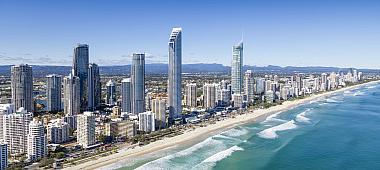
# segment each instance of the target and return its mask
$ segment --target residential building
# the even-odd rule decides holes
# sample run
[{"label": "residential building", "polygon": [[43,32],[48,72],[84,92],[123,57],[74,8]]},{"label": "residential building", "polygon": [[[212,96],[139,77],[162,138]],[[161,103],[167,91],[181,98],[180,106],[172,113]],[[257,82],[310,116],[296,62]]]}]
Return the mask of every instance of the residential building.
[{"label": "residential building", "polygon": [[15,109],[19,109],[21,107],[30,112],[34,111],[33,90],[33,76],[32,67],[26,64],[27,65],[20,65],[12,66],[11,69],[11,84],[12,102],[15,106]]},{"label": "residential building", "polygon": [[83,148],[87,148],[95,144],[96,143],[95,136],[95,117],[93,114],[93,112],[84,112],[83,114],[77,115],[77,140],[78,144],[82,146]]},{"label": "residential building", "polygon": [[27,156],[29,160],[35,161],[40,159],[46,156],[47,154],[47,143],[46,136],[44,132],[44,127],[42,122],[35,120],[34,120],[30,122],[29,126],[28,141],[28,146],[27,144],[28,149]]},{"label": "residential building", "polygon": [[133,56],[132,60],[131,73],[131,94],[132,98],[131,103],[132,103],[131,107],[132,113],[136,115],[145,111],[145,54],[143,53],[134,53]]},{"label": "residential building", "polygon": [[169,117],[169,123],[173,122],[173,120],[179,117],[182,113],[182,92],[181,94],[182,68],[182,28],[173,28],[171,33],[170,36],[168,46],[169,46],[169,50],[168,57],[169,55],[168,82],[168,97]]},{"label": "residential building", "polygon": [[47,102],[47,110],[53,112],[57,112],[62,110],[62,106],[61,108],[62,102],[61,100],[62,96],[62,80],[61,76],[54,74],[47,76],[46,90]]}]

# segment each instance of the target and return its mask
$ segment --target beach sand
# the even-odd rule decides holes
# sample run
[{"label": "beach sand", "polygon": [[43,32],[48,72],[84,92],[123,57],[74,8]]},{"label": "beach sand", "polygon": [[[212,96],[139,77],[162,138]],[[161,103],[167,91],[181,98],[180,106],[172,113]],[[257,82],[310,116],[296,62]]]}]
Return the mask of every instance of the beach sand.
[{"label": "beach sand", "polygon": [[293,108],[305,103],[340,92],[356,88],[362,86],[366,85],[380,82],[380,81],[374,81],[372,82],[366,83],[348,87],[343,88],[336,90],[310,96],[305,98],[292,101],[286,101],[281,105],[279,105],[265,109],[254,110],[253,112],[249,112],[245,114],[238,115],[234,118],[230,118],[220,121],[218,121],[214,124],[210,124],[205,127],[199,127],[194,130],[186,132],[183,134],[169,138],[166,138],[162,140],[156,141],[144,146],[126,150],[121,150],[117,153],[105,157],[101,157],[95,160],[90,161],[77,165],[70,167],[64,169],[95,169],[110,165],[133,157],[134,158],[141,156],[177,145],[182,144],[187,144],[192,143],[194,144],[200,140],[229,129],[237,126],[243,124],[251,122],[260,121],[266,117],[271,115],[275,113],[286,111]]}]

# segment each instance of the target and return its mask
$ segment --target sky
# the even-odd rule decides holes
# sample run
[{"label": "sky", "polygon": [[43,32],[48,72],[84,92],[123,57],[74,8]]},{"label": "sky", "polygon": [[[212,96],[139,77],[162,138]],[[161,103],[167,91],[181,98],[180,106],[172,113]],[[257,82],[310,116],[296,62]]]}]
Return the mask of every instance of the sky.
[{"label": "sky", "polygon": [[87,43],[90,48],[90,62],[94,62],[100,65],[122,65],[131,63],[131,54],[135,52],[146,52],[146,63],[167,63],[168,43],[170,32],[173,27],[182,27],[183,31],[182,40],[182,59],[184,64],[193,63],[217,63],[230,66],[232,56],[232,46],[239,43],[243,38],[244,44],[244,65],[252,65],[263,66],[269,65],[288,66],[330,66],[364,68],[380,68],[380,0],[374,0],[239,0],[229,1],[215,0],[130,0],[66,0],[62,1],[46,0],[0,0],[0,65],[14,64],[71,65],[74,46],[78,43]]}]

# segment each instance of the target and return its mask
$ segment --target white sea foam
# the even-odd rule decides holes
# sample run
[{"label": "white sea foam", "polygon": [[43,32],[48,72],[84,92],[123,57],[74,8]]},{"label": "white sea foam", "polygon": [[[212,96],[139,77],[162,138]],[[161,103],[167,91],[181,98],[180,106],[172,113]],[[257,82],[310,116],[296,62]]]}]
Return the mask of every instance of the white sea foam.
[{"label": "white sea foam", "polygon": [[376,88],[376,85],[372,86],[369,86],[365,88],[370,89]]},{"label": "white sea foam", "polygon": [[345,93],[343,94],[352,94],[353,92],[349,90],[347,90],[343,92]]},{"label": "white sea foam", "polygon": [[211,137],[210,137],[205,140],[189,148],[178,152],[161,158],[147,163],[135,169],[145,170],[146,169],[152,170],[159,169],[166,169],[171,166],[170,164],[171,160],[175,158],[189,156],[193,154],[195,152],[203,148],[210,146],[221,147],[225,147],[222,141],[216,140]]},{"label": "white sea foam", "polygon": [[324,100],[328,103],[338,103],[339,101],[329,98],[329,99]]},{"label": "white sea foam", "polygon": [[308,109],[306,110],[305,111],[300,113],[301,114],[296,115],[296,118],[295,119],[297,122],[310,123],[310,119],[306,117],[306,113],[312,109]]},{"label": "white sea foam", "polygon": [[231,137],[235,137],[242,136],[249,133],[250,132],[246,129],[242,128],[237,129],[239,128],[235,128],[231,129],[227,131],[222,133],[222,135]]},{"label": "white sea foam", "polygon": [[191,169],[210,169],[214,166],[215,166],[217,162],[222,160],[230,156],[236,151],[240,151],[244,150],[244,149],[235,145],[227,149],[214,154],[203,161],[199,164],[195,166]]},{"label": "white sea foam", "polygon": [[278,112],[276,113],[271,115],[266,118],[265,121],[261,122],[264,123],[271,121],[284,122],[285,122],[287,121],[282,119],[276,118],[279,114],[283,113],[282,112]]},{"label": "white sea foam", "polygon": [[294,120],[291,120],[287,122],[270,128],[264,130],[258,133],[257,133],[259,137],[269,139],[274,139],[278,137],[277,133],[275,132],[282,131],[293,129],[297,127]]},{"label": "white sea foam", "polygon": [[364,95],[364,92],[358,91],[354,93],[353,96],[359,96]]}]

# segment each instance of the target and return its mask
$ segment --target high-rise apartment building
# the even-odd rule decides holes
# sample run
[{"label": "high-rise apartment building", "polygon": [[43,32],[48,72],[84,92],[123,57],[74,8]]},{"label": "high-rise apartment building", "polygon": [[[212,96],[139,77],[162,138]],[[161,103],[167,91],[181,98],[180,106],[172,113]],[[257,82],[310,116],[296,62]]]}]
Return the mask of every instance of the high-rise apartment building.
[{"label": "high-rise apartment building", "polygon": [[8,147],[7,143],[0,141],[0,170],[5,170],[7,168],[8,164]]},{"label": "high-rise apartment building", "polygon": [[192,108],[198,107],[197,106],[197,85],[194,83],[190,83],[186,85],[185,94],[186,92],[186,105]]},{"label": "high-rise apartment building", "polygon": [[203,104],[204,108],[214,108],[216,105],[216,88],[215,84],[205,84],[203,87]]},{"label": "high-rise apartment building", "polygon": [[18,65],[16,66],[12,66],[11,71],[11,84],[12,102],[17,110],[21,107],[25,108],[27,111],[32,112],[34,111],[33,90],[33,76],[32,67],[28,65]]},{"label": "high-rise apartment building", "polygon": [[242,93],[243,81],[243,74],[242,70],[243,64],[243,42],[240,42],[239,45],[237,45],[233,46],[233,54],[231,70],[231,78],[232,92],[236,94],[240,94]]},{"label": "high-rise apartment building", "polygon": [[116,89],[115,82],[113,80],[109,80],[106,85],[106,90],[107,88],[106,95],[106,104],[110,105],[114,105],[116,102]]},{"label": "high-rise apartment building", "polygon": [[71,74],[68,75],[70,76],[65,77],[63,82],[64,94],[64,113],[71,116],[76,115],[80,113],[80,88],[80,81],[79,77],[74,76]]},{"label": "high-rise apartment building", "polygon": [[155,125],[159,128],[165,128],[166,126],[166,100],[164,99],[156,98],[158,99],[153,99],[151,104],[152,106],[152,111],[155,115],[156,121]]},{"label": "high-rise apartment building", "polygon": [[88,85],[88,81],[89,61],[89,46],[86,44],[78,44],[78,45],[74,47],[73,68],[73,76],[79,77],[80,85],[80,110],[82,111],[87,110],[88,90],[87,91]]},{"label": "high-rise apartment building", "polygon": [[93,112],[85,112],[82,114],[77,116],[77,140],[78,144],[85,148],[87,148],[95,144],[96,143],[95,136],[95,117],[93,114]]},{"label": "high-rise apartment building", "polygon": [[47,138],[50,143],[58,144],[63,143],[69,140],[69,124],[65,122],[61,119],[57,119],[53,121],[51,122],[53,123],[49,123],[47,129]]},{"label": "high-rise apartment building", "polygon": [[31,112],[27,112],[24,108],[19,108],[16,112],[11,114],[3,115],[3,132],[4,137],[3,139],[8,145],[8,149],[10,154],[14,155],[18,155],[27,153],[27,140],[29,129],[29,124],[32,120],[33,119],[33,115]]},{"label": "high-rise apartment building", "polygon": [[89,63],[88,78],[88,110],[90,110],[92,111],[100,107],[101,103],[101,84],[100,79],[99,68],[97,64],[93,63],[91,63],[90,65]]},{"label": "high-rise apartment building", "polygon": [[247,101],[251,103],[252,101],[253,103],[254,97],[254,81],[253,72],[251,70],[247,70],[245,73],[244,78],[245,82],[244,80],[244,92],[247,96]]},{"label": "high-rise apartment building", "polygon": [[29,125],[28,142],[28,148],[27,156],[29,160],[37,160],[42,158],[46,156],[47,154],[47,143],[46,136],[44,132],[44,127],[42,122],[36,120],[32,120]]},{"label": "high-rise apartment building", "polygon": [[61,97],[62,99],[62,89],[61,91],[62,85],[62,80],[61,76],[54,74],[47,76],[46,90],[47,102],[47,110],[53,112],[57,112],[62,110],[61,106],[62,104]]},{"label": "high-rise apartment building", "polygon": [[133,56],[132,60],[131,73],[131,93],[132,99],[131,101],[132,105],[131,110],[132,108],[132,113],[137,115],[139,113],[145,112],[145,54],[143,53],[134,53]]},{"label": "high-rise apartment building", "polygon": [[182,71],[182,28],[173,28],[171,33],[170,36],[168,45],[169,47],[169,51],[168,56],[169,56],[168,89],[168,97],[169,117],[169,123],[176,118],[178,118],[182,113],[182,95],[181,91]]},{"label": "high-rise apartment building", "polygon": [[122,99],[121,104],[122,112],[126,112],[131,113],[131,97],[132,99],[131,92],[131,80],[130,78],[126,78],[121,81],[121,93]]}]

